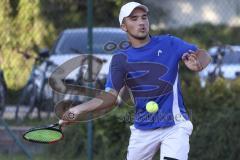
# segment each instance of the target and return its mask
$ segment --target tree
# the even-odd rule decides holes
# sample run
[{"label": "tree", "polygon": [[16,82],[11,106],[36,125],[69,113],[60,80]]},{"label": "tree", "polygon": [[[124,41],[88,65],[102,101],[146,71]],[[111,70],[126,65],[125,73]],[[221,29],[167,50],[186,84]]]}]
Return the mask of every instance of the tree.
[{"label": "tree", "polygon": [[30,72],[33,61],[23,61],[22,56],[18,52],[28,52],[33,55],[38,53],[39,48],[50,46],[56,36],[55,30],[51,22],[46,23],[44,19],[41,14],[40,5],[40,0],[31,0],[33,1],[25,0],[15,1],[15,2],[8,0],[4,0],[0,2],[0,27],[1,35],[0,39],[1,47],[0,49],[3,62],[0,66],[3,68],[7,83],[10,88],[18,88],[22,86],[26,81]]}]

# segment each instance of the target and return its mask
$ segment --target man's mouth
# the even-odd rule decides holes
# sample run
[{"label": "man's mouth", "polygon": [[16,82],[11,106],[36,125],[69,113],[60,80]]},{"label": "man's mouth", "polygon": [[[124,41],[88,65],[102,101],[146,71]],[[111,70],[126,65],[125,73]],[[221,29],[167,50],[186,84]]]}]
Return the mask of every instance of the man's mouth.
[{"label": "man's mouth", "polygon": [[139,31],[141,32],[145,32],[147,30],[144,28],[140,28]]}]

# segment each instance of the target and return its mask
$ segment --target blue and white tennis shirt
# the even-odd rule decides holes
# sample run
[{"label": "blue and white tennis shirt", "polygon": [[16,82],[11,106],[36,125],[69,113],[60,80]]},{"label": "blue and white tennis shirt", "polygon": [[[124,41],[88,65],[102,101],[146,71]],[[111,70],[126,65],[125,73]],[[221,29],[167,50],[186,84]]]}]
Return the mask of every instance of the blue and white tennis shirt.
[{"label": "blue and white tennis shirt", "polygon": [[[196,51],[197,47],[171,35],[164,35],[160,36],[152,36],[149,43],[142,47],[138,48],[129,47],[125,50],[120,50],[113,56],[110,67],[107,81],[105,86],[106,90],[110,88],[119,91],[125,84],[131,91],[134,99],[135,107],[134,126],[139,129],[145,130],[172,126],[184,120],[189,120],[185,107],[180,87],[180,84],[178,76],[179,65],[178,64],[184,53],[188,52],[189,50]],[[150,101],[154,101],[158,104],[159,110],[155,113],[150,113],[146,111],[146,104]]]}]

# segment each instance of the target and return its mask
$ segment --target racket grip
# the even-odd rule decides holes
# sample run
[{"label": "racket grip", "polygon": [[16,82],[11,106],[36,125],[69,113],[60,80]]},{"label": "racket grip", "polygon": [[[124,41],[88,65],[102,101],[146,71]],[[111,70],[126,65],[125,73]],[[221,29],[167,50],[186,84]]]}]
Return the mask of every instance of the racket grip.
[{"label": "racket grip", "polygon": [[58,123],[60,124],[58,125],[62,125],[64,122],[64,120],[60,119]]}]

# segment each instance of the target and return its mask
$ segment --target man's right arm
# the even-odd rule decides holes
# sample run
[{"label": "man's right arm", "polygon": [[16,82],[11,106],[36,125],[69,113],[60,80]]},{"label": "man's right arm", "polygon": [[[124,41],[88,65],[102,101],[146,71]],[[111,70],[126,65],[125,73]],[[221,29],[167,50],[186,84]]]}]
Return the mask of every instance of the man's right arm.
[{"label": "man's right arm", "polygon": [[[106,89],[109,91],[104,91],[91,100],[73,107],[68,110],[68,111],[64,113],[62,119],[68,121],[76,121],[81,115],[85,115],[90,112],[94,112],[98,110],[109,109],[115,105],[116,104],[118,95],[120,91],[124,85],[124,77],[126,76],[124,64],[126,62],[126,58],[127,57],[122,54],[118,54],[114,55],[111,62],[108,76],[106,84]],[[69,113],[74,113],[72,114],[77,115],[72,118],[68,117]],[[109,90],[107,89],[110,88]]]},{"label": "man's right arm", "polygon": [[[91,100],[81,104],[75,106],[71,108],[63,114],[62,120],[70,122],[73,121],[77,121],[78,117],[79,117],[84,114],[84,115],[91,112],[99,110],[108,109],[112,108],[116,103],[117,99],[118,93],[116,90],[112,89],[111,90],[107,92],[103,92],[99,95]],[[73,117],[69,117],[70,113],[73,114],[74,114],[74,119]]]}]

